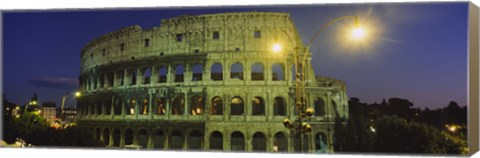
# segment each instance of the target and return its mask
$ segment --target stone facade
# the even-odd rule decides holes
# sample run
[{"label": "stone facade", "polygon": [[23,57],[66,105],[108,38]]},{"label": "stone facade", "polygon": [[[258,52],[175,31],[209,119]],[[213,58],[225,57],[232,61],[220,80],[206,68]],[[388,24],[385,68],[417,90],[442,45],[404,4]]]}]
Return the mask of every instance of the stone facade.
[{"label": "stone facade", "polygon": [[[288,118],[292,120],[296,118],[296,111],[294,107],[295,85],[292,69],[294,65],[293,50],[294,45],[302,46],[295,27],[287,13],[252,12],[183,16],[162,20],[159,27],[143,30],[138,26],[131,26],[106,34],[88,43],[81,51],[81,63],[80,88],[83,94],[78,100],[78,125],[90,128],[95,134],[96,138],[101,140],[109,147],[124,147],[129,144],[151,149],[225,151],[273,151],[274,146],[278,146],[279,151],[288,152],[298,151],[298,144],[294,146],[294,133],[282,125],[283,119]],[[346,87],[344,82],[326,77],[315,76],[308,57],[306,65],[308,71],[305,75],[305,99],[307,106],[316,108],[315,116],[311,118],[312,132],[308,134],[306,144],[311,152],[325,152],[333,150],[332,141],[335,110],[344,118],[348,118]],[[286,49],[279,54],[273,54],[271,48],[274,43],[282,43]],[[291,37],[296,40],[286,40]]]}]

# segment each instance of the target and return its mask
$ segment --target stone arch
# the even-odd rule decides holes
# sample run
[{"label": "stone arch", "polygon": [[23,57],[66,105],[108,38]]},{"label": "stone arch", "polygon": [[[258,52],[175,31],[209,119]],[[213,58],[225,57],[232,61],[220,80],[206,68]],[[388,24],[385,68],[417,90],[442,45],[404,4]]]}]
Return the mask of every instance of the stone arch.
[{"label": "stone arch", "polygon": [[263,80],[265,79],[264,68],[263,64],[259,62],[252,64],[251,69],[251,80],[254,81]]},{"label": "stone arch", "polygon": [[111,112],[112,104],[112,98],[109,97],[104,101],[105,105],[105,115],[109,115],[113,112]]},{"label": "stone arch", "polygon": [[128,128],[127,130],[126,128],[124,135],[125,145],[129,145],[133,144],[133,132],[132,130]]},{"label": "stone arch", "polygon": [[103,142],[105,146],[108,146],[110,141],[110,130],[107,128],[106,127],[103,131]]},{"label": "stone arch", "polygon": [[166,83],[167,79],[167,68],[164,66],[160,67],[159,66],[158,75],[159,73],[158,77],[159,77],[158,79],[158,83]]},{"label": "stone arch", "polygon": [[286,103],[284,98],[280,96],[278,96],[274,98],[273,113],[274,116],[285,116],[286,114],[286,107],[287,107],[285,103]]},{"label": "stone arch", "polygon": [[202,76],[203,69],[203,65],[201,64],[194,64],[192,68],[192,81],[202,81],[203,77],[202,78],[203,74]]},{"label": "stone arch", "polygon": [[150,68],[146,68],[144,72],[143,73],[143,84],[150,84],[151,78],[151,72]]},{"label": "stone arch", "polygon": [[143,98],[142,105],[141,107],[140,105],[139,111],[141,115],[148,115],[149,108],[148,110],[149,105],[149,101],[146,97],[144,100]]},{"label": "stone arch", "polygon": [[183,149],[183,145],[184,139],[183,133],[179,130],[175,130],[170,134],[170,138],[169,145],[170,149]]},{"label": "stone arch", "polygon": [[236,96],[232,98],[230,102],[231,106],[230,106],[231,108],[230,115],[243,115],[244,113],[244,102],[242,98],[238,96]]},{"label": "stone arch", "polygon": [[177,66],[176,64],[175,71],[175,75],[174,82],[184,82],[184,78],[185,68],[183,64],[178,64]]},{"label": "stone arch", "polygon": [[184,108],[185,104],[184,95],[182,94],[183,95],[179,95],[174,98],[173,98],[171,106],[171,114],[174,115],[183,115],[184,113]]},{"label": "stone arch", "polygon": [[209,141],[210,142],[209,147],[210,150],[218,150],[223,151],[223,137],[222,133],[219,132],[219,131],[215,131],[211,133]]},{"label": "stone arch", "polygon": [[197,130],[194,130],[190,132],[188,140],[188,149],[191,150],[201,150],[202,148],[203,140],[203,136],[201,132]]},{"label": "stone arch", "polygon": [[140,129],[137,135],[138,145],[142,147],[143,148],[147,148],[148,146],[148,137],[149,137],[148,133],[146,129]]},{"label": "stone arch", "polygon": [[122,111],[122,100],[120,99],[115,99],[114,104],[114,115],[121,115]]},{"label": "stone arch", "polygon": [[132,70],[131,71],[129,74],[130,80],[130,85],[136,85],[137,75],[138,73],[136,69]]},{"label": "stone arch", "polygon": [[134,115],[135,113],[136,100],[134,99],[130,99],[129,102],[128,106],[124,106],[126,107],[126,114],[130,115]]},{"label": "stone arch", "polygon": [[283,64],[277,63],[276,63],[272,65],[272,80],[275,81],[281,81],[285,80],[284,68]]},{"label": "stone arch", "polygon": [[210,76],[211,80],[215,81],[219,81],[223,80],[223,69],[221,64],[219,63],[214,63],[211,67],[211,71]]},{"label": "stone arch", "polygon": [[96,110],[96,115],[102,115],[103,102],[100,100],[94,103],[97,103],[95,104]]},{"label": "stone arch", "polygon": [[241,63],[239,62],[237,62],[231,65],[230,74],[230,78],[233,79],[243,80],[244,79],[243,74],[243,67]]},{"label": "stone arch", "polygon": [[245,139],[244,135],[240,132],[238,131],[236,131],[231,134],[231,141],[230,143],[231,147],[231,151],[245,151]]},{"label": "stone arch", "polygon": [[163,149],[164,147],[165,137],[164,133],[161,129],[157,129],[159,130],[156,130],[153,140],[153,148],[156,149]]},{"label": "stone arch", "polygon": [[265,115],[265,103],[263,98],[259,96],[257,96],[252,99],[252,115]]},{"label": "stone arch", "polygon": [[119,147],[120,145],[121,134],[119,129],[117,128],[116,127],[113,131],[113,146]]},{"label": "stone arch", "polygon": [[314,104],[314,108],[315,112],[314,115],[317,116],[324,116],[325,114],[325,103],[323,99],[318,97],[318,98],[315,99]]},{"label": "stone arch", "polygon": [[160,115],[165,115],[166,111],[166,99],[162,97],[157,99],[156,100],[156,105],[155,114]]},{"label": "stone arch", "polygon": [[[308,150],[309,144],[309,140],[308,135],[303,135],[303,139],[302,143],[300,142],[301,138],[301,135],[303,134],[298,133],[294,135],[294,139],[293,141],[294,151],[297,152],[302,152],[301,148],[303,147],[303,152],[307,152]],[[303,146],[300,145],[303,144]]]},{"label": "stone arch", "polygon": [[198,94],[191,97],[189,111],[191,115],[202,115],[204,111],[205,103],[203,96],[200,94]]},{"label": "stone arch", "polygon": [[100,127],[97,127],[95,131],[95,134],[96,140],[100,140],[101,135],[101,131]]},{"label": "stone arch", "polygon": [[210,114],[213,115],[223,115],[223,100],[220,96],[216,96],[212,98],[211,103],[211,107]]},{"label": "stone arch", "polygon": [[284,133],[282,132],[277,132],[274,136],[274,146],[277,146],[278,152],[287,152],[288,150],[288,141]]},{"label": "stone arch", "polygon": [[318,152],[326,152],[327,148],[327,136],[326,134],[322,132],[319,132],[315,134],[315,151]]},{"label": "stone arch", "polygon": [[267,150],[266,145],[267,147],[266,142],[267,140],[265,134],[264,134],[261,132],[257,132],[253,135],[252,142],[252,151],[257,152],[265,152]]}]

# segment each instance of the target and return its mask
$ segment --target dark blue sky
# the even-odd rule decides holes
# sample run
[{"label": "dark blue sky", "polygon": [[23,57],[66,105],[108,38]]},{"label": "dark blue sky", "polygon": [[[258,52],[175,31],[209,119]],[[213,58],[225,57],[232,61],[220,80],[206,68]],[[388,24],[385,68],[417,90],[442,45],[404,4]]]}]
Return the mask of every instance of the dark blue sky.
[{"label": "dark blue sky", "polygon": [[[158,8],[103,10],[89,10],[10,12],[3,12],[3,92],[9,101],[20,104],[26,103],[35,91],[38,95],[40,101],[55,101],[59,105],[63,94],[67,91],[73,92],[78,86],[78,78],[80,71],[80,50],[89,41],[104,34],[126,26],[139,25],[144,29],[159,25],[161,19],[188,14],[196,14],[249,11],[262,11],[289,12],[305,44],[320,27],[335,17],[347,15],[357,15],[368,31],[368,41],[353,43],[345,38],[347,26],[354,24],[352,20],[341,20],[322,32],[312,45],[311,51],[313,52],[312,62],[317,75],[328,76],[346,81],[349,97],[356,97],[367,103],[379,102],[384,98],[398,97],[408,99],[417,107],[444,107],[451,101],[456,101],[461,106],[466,105],[467,93],[467,22],[468,2],[460,3],[409,3],[387,4],[362,4],[279,6],[192,8]],[[74,105],[74,99],[70,98],[66,105]]]}]

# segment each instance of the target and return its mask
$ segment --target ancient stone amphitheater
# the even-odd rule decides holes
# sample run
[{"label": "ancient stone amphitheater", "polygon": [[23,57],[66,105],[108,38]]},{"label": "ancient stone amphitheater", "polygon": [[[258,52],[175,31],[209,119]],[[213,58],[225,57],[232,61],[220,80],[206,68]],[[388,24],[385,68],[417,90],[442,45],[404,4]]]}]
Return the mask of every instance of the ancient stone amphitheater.
[{"label": "ancient stone amphitheater", "polygon": [[[82,96],[77,98],[79,111],[78,125],[92,130],[96,139],[100,140],[109,148],[120,148],[139,147],[143,149],[166,150],[189,150],[267,152],[295,152],[300,150],[299,137],[282,124],[283,119],[288,118],[293,120],[297,117],[294,105],[295,91],[294,46],[302,47],[296,28],[288,13],[259,12],[219,13],[218,14],[190,15],[161,20],[160,26],[146,29],[136,26],[132,26],[108,33],[89,42],[81,51],[81,74],[79,78]],[[309,152],[333,152],[334,117],[338,116],[344,118],[348,118],[348,109],[345,83],[335,79],[315,75],[308,56],[305,66],[305,101],[307,106],[315,108],[315,114],[309,121],[312,126],[312,132],[307,134],[303,142]],[[280,43],[286,47],[279,53],[272,53],[271,48],[274,43]]]}]

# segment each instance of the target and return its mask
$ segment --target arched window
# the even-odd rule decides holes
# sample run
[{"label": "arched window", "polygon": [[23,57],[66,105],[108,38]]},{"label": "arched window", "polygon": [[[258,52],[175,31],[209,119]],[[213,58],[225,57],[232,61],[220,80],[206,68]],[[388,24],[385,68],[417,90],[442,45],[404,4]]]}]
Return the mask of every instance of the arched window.
[{"label": "arched window", "polygon": [[232,98],[230,104],[231,102],[231,109],[230,114],[233,115],[243,115],[244,113],[244,106],[243,99],[237,96]]},{"label": "arched window", "polygon": [[209,146],[210,150],[218,150],[222,151],[223,149],[223,136],[220,132],[216,131],[215,131],[211,133],[210,138],[210,142]]},{"label": "arched window", "polygon": [[98,139],[96,140],[100,140],[101,134],[101,129],[100,128],[96,128],[95,135],[95,137]]},{"label": "arched window", "polygon": [[140,110],[141,113],[139,114],[146,115],[148,114],[149,100],[148,99],[144,99],[143,102],[143,103]]},{"label": "arched window", "polygon": [[190,133],[188,140],[188,149],[191,150],[200,150],[203,148],[201,147],[203,143],[203,138],[202,133],[197,130],[195,130],[191,132]]},{"label": "arched window", "polygon": [[219,81],[223,80],[223,72],[222,65],[220,63],[216,63],[212,65],[211,70],[211,80],[215,81]]},{"label": "arched window", "polygon": [[178,95],[180,96],[175,97],[172,102],[171,114],[174,115],[183,115],[184,113],[184,108],[185,104],[184,97],[183,95]]},{"label": "arched window", "polygon": [[109,98],[105,101],[105,115],[110,115],[111,114],[112,102],[111,100],[113,99]]},{"label": "arched window", "polygon": [[184,66],[180,64],[181,65],[177,65],[175,69],[175,80],[173,81],[178,82],[184,82],[184,74],[185,70]]},{"label": "arched window", "polygon": [[212,104],[211,107],[211,113],[209,114],[214,115],[223,115],[223,101],[220,96],[216,96],[212,99],[211,104]]},{"label": "arched window", "polygon": [[160,130],[157,130],[153,139],[154,143],[153,141],[153,148],[156,149],[163,149],[164,147],[165,137],[163,131],[159,129]]},{"label": "arched window", "polygon": [[251,70],[251,80],[255,81],[258,80],[264,80],[264,68],[262,64],[260,63],[256,63],[252,65]]},{"label": "arched window", "polygon": [[300,144],[302,144],[303,142],[303,152],[307,152],[308,151],[309,141],[308,136],[306,135],[303,136],[303,140],[302,143],[300,143],[301,138],[300,140],[301,135],[297,133],[296,135],[295,133],[294,140],[294,151],[297,152],[301,152],[301,148]]},{"label": "arched window", "polygon": [[237,63],[231,65],[230,78],[232,79],[236,79],[243,80],[243,68],[242,63],[241,65],[238,61]]},{"label": "arched window", "polygon": [[315,135],[315,148],[316,152],[318,152],[325,153],[327,149],[327,139],[326,134],[325,134],[321,132],[320,132]]},{"label": "arched window", "polygon": [[111,72],[107,74],[107,77],[109,85],[107,86],[112,87],[114,86],[114,74],[115,73]]},{"label": "arched window", "polygon": [[163,98],[159,98],[157,99],[156,114],[159,115],[164,115],[166,111],[166,100]]},{"label": "arched window", "polygon": [[277,63],[272,65],[272,80],[275,81],[281,81],[285,80],[284,70],[284,66],[281,64]]},{"label": "arched window", "polygon": [[252,144],[254,153],[255,152],[265,152],[266,150],[266,138],[264,134],[260,132],[258,132],[253,135]]},{"label": "arched window", "polygon": [[273,111],[273,115],[278,116],[282,116],[286,115],[286,107],[285,102],[283,97],[276,97],[274,100]]},{"label": "arched window", "polygon": [[151,71],[148,67],[144,72],[143,77],[143,84],[150,84],[151,76]]},{"label": "arched window", "polygon": [[125,129],[125,137],[124,135],[125,139],[124,139],[125,141],[125,145],[129,145],[133,144],[133,131],[131,129],[127,129],[126,131]]},{"label": "arched window", "polygon": [[240,132],[236,131],[231,134],[231,151],[245,151],[245,140],[244,135]]},{"label": "arched window", "polygon": [[276,146],[278,150],[278,152],[287,152],[288,150],[288,141],[285,136],[282,132],[277,132],[274,136],[275,140],[274,141],[274,146]]},{"label": "arched window", "polygon": [[100,115],[102,114],[103,102],[102,101],[98,101],[96,104],[96,109],[97,107],[96,111],[97,113],[95,114]]},{"label": "arched window", "polygon": [[252,99],[252,115],[265,115],[265,105],[262,97],[257,96]]},{"label": "arched window", "polygon": [[95,76],[93,79],[92,77],[93,83],[94,81],[93,88],[93,89],[97,89],[97,85],[98,81]]},{"label": "arched window", "polygon": [[125,106],[128,108],[126,110],[126,114],[130,115],[134,115],[135,113],[135,109],[136,103],[135,99],[131,99],[129,102],[129,106]]},{"label": "arched window", "polygon": [[167,68],[165,67],[161,67],[159,70],[159,77],[158,82],[161,83],[165,83],[167,79]]},{"label": "arched window", "polygon": [[200,95],[194,95],[196,96],[192,96],[190,102],[190,108],[189,110],[191,115],[202,115],[204,110],[204,105],[205,105],[203,97]]},{"label": "arched window", "polygon": [[203,66],[200,64],[197,64],[193,65],[192,71],[193,75],[192,77],[192,81],[202,81],[202,76]]},{"label": "arched window", "polygon": [[183,149],[183,145],[184,139],[183,134],[178,130],[176,130],[172,132],[171,135],[169,143],[170,149]]},{"label": "arched window", "polygon": [[119,71],[121,72],[117,72],[119,73],[117,74],[119,78],[120,84],[120,86],[123,86],[124,84],[124,80],[125,76],[124,71]]},{"label": "arched window", "polygon": [[141,129],[138,134],[137,137],[138,141],[138,145],[141,146],[141,147],[146,149],[147,148],[148,140],[148,134],[146,130],[145,129]]},{"label": "arched window", "polygon": [[137,74],[137,70],[132,70],[130,74],[130,80],[131,78],[130,83],[130,85],[135,85],[136,84]]},{"label": "arched window", "polygon": [[110,141],[110,132],[108,128],[105,128],[103,132],[103,135],[104,145],[108,146]]},{"label": "arched window", "polygon": [[120,146],[120,142],[121,134],[119,129],[117,128],[115,128],[113,132],[113,146],[118,147]]},{"label": "arched window", "polygon": [[121,115],[122,111],[122,101],[119,99],[115,99],[114,106],[114,115]]},{"label": "arched window", "polygon": [[325,114],[325,103],[323,99],[321,98],[316,98],[314,102],[315,108],[314,106],[315,114],[313,115],[318,116],[324,116]]},{"label": "arched window", "polygon": [[99,88],[101,88],[105,87],[105,75],[103,74],[102,73],[99,77],[99,81],[100,85]]}]

